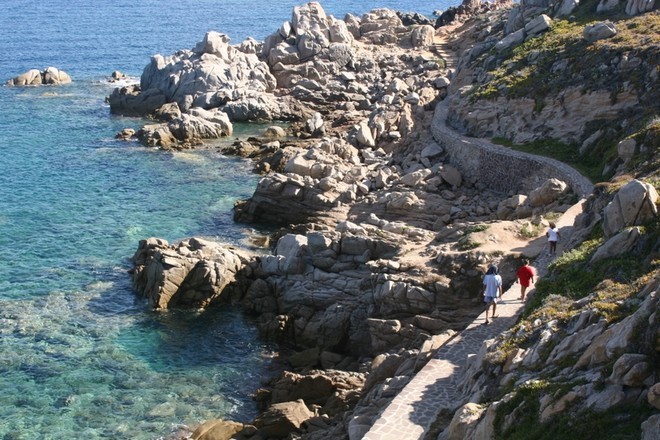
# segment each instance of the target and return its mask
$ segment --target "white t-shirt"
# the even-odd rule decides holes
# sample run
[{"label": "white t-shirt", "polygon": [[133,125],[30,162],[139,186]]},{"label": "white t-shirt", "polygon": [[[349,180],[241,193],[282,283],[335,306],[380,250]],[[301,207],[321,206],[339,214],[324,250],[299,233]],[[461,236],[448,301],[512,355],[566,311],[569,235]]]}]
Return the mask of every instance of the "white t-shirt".
[{"label": "white t-shirt", "polygon": [[502,279],[500,275],[490,274],[484,276],[483,283],[485,287],[486,285],[485,292],[485,296],[497,298],[499,295],[499,289],[502,284]]},{"label": "white t-shirt", "polygon": [[547,235],[548,233],[548,241],[558,242],[558,229],[556,228],[548,228]]}]

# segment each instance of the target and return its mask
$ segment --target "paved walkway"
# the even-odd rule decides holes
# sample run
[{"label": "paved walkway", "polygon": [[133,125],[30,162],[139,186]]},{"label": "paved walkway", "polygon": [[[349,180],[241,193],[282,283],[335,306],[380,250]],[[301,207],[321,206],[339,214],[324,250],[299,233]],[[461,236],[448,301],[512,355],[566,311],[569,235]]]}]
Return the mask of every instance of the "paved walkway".
[{"label": "paved walkway", "polygon": [[485,312],[464,330],[443,346],[437,353],[388,406],[363,439],[370,440],[395,440],[422,439],[440,413],[444,411],[453,412],[464,403],[463,397],[457,392],[455,380],[458,371],[465,365],[468,355],[477,353],[484,340],[493,338],[512,326],[515,322],[523,306],[520,300],[519,285],[515,284],[503,294],[503,300],[497,307],[497,316],[490,324],[485,325]]},{"label": "paved walkway", "polygon": [[[520,284],[514,284],[503,294],[502,301],[497,306],[497,317],[485,326],[485,311],[480,315],[464,330],[449,340],[385,409],[370,430],[362,439],[369,440],[404,440],[423,439],[431,426],[442,412],[452,413],[468,401],[469,396],[461,395],[457,390],[457,374],[465,365],[469,355],[477,353],[485,340],[494,338],[515,324],[524,306],[520,298]],[[562,253],[562,244],[569,241],[575,216],[582,211],[583,200],[563,214],[557,222],[561,236],[557,252]],[[546,274],[548,265],[554,257],[548,254],[547,245],[532,265],[537,269],[537,276],[541,277]],[[532,285],[527,294],[532,295],[534,290]]]}]

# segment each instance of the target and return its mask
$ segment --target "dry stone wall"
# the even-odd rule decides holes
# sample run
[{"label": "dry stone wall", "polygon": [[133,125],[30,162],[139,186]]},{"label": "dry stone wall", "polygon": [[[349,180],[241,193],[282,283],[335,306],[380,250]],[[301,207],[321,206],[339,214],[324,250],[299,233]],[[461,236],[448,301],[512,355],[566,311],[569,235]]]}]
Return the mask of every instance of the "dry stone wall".
[{"label": "dry stone wall", "polygon": [[450,163],[459,169],[468,180],[476,181],[491,189],[507,193],[511,192],[515,193],[526,192],[525,183],[531,180],[534,189],[547,179],[556,178],[567,183],[579,197],[586,197],[592,192],[593,186],[591,182],[571,167],[553,159],[535,156],[495,145],[484,139],[470,138],[460,135],[444,123],[447,117],[447,104],[443,101],[436,108],[433,122],[431,127],[434,138],[446,151],[450,159]]}]

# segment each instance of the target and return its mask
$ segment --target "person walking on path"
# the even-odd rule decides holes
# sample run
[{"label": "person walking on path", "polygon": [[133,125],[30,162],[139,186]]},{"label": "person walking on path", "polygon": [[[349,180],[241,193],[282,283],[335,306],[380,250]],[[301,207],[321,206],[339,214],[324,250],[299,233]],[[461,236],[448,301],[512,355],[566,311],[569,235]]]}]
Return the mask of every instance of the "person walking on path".
[{"label": "person walking on path", "polygon": [[489,324],[488,314],[491,304],[493,307],[492,318],[496,318],[496,306],[499,299],[503,293],[502,280],[501,276],[498,273],[498,268],[494,265],[490,265],[483,280],[484,290],[484,301],[487,305],[486,312],[486,319],[485,324]]},{"label": "person walking on path", "polygon": [[549,246],[549,250],[551,255],[556,255],[556,248],[557,242],[560,237],[559,230],[554,222],[550,222],[547,230],[546,235],[548,239]]},{"label": "person walking on path", "polygon": [[534,279],[535,273],[534,269],[529,264],[529,260],[523,257],[522,262],[523,265],[517,270],[517,278],[521,288],[520,290],[521,296],[520,298],[523,303],[525,300],[525,294],[527,289],[530,285],[530,281],[534,284]]}]

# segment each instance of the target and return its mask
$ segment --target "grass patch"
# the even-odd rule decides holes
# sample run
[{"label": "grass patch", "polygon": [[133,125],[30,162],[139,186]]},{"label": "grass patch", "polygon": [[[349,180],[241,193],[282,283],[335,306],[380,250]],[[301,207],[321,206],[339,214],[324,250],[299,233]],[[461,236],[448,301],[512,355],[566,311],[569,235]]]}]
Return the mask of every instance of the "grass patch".
[{"label": "grass patch", "polygon": [[520,228],[518,232],[519,236],[526,239],[531,239],[539,237],[541,235],[545,228],[541,223],[537,224],[534,224],[530,222],[525,222]]},{"label": "grass patch", "polygon": [[660,271],[660,256],[657,249],[660,238],[660,219],[655,219],[642,227],[642,234],[636,252],[603,259],[591,264],[590,260],[597,249],[604,241],[602,229],[598,228],[592,232],[592,236],[577,247],[564,253],[549,265],[550,274],[536,282],[536,293],[531,297],[523,314],[523,319],[528,320],[539,318],[544,320],[555,319],[564,320],[573,312],[566,308],[572,301],[591,296],[590,307],[596,308],[610,322],[617,321],[630,314],[632,305],[628,300],[638,292]]},{"label": "grass patch", "polygon": [[595,238],[584,242],[578,247],[566,252],[555,260],[550,266],[551,275],[540,279],[535,286],[536,293],[531,297],[525,312],[525,317],[529,317],[532,313],[542,307],[545,299],[551,295],[557,295],[574,299],[580,299],[591,293],[593,289],[603,278],[587,264],[591,257],[603,240],[602,238]]},{"label": "grass patch", "polygon": [[470,225],[466,230],[466,234],[474,233],[477,232],[481,232],[489,229],[489,225],[485,224],[478,224],[474,225]]},{"label": "grass patch", "polygon": [[552,221],[557,221],[562,215],[562,213],[556,212],[548,212],[544,214],[544,218],[547,220]]},{"label": "grass patch", "polygon": [[547,139],[539,140],[524,144],[515,144],[501,137],[492,138],[493,143],[508,147],[515,150],[556,159],[572,166],[593,181],[598,181],[602,179],[602,171],[604,163],[599,159],[584,156],[579,153],[579,146],[575,144],[566,144],[560,141],[553,139]]},{"label": "grass patch", "polygon": [[455,248],[459,251],[465,251],[474,249],[479,247],[482,244],[472,239],[472,238],[469,234],[460,238],[456,243]]},{"label": "grass patch", "polygon": [[473,233],[481,232],[486,230],[490,227],[485,224],[478,224],[474,225],[471,225],[465,228],[463,236],[456,242],[455,248],[459,251],[466,251],[474,249],[479,247],[482,243],[475,241],[471,235]]}]

